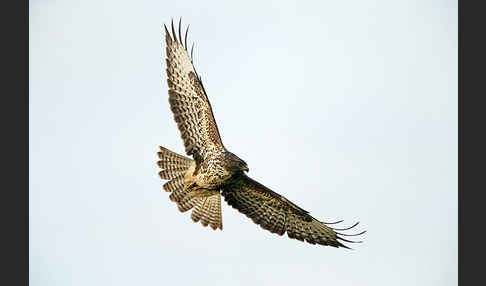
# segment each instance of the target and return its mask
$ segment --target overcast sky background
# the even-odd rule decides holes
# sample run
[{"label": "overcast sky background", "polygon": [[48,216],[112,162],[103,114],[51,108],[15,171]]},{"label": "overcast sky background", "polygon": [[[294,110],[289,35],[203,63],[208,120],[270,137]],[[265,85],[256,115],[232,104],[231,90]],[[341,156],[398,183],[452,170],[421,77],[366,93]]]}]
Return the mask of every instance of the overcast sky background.
[{"label": "overcast sky background", "polygon": [[[456,285],[457,274],[457,1],[86,1],[35,1],[30,1],[30,243],[30,285]],[[249,163],[249,175],[325,221],[344,219],[346,226],[360,220],[359,230],[367,230],[362,244],[352,245],[354,250],[315,246],[269,233],[223,202],[223,231],[214,231],[192,222],[189,213],[180,213],[163,190],[156,165],[158,144],[183,154],[183,144],[169,108],[165,69],[165,48],[163,24],[181,16],[185,25],[190,24],[189,42],[195,41],[194,61],[206,87],[225,146]]]}]

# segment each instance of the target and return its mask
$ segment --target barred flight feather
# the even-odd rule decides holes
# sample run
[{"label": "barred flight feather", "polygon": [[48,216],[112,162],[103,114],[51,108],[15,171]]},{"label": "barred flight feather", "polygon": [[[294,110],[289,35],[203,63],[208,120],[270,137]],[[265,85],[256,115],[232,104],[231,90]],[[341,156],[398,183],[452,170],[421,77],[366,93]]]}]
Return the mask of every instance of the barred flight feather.
[{"label": "barred flight feather", "polygon": [[184,177],[186,172],[190,167],[193,160],[185,157],[169,150],[159,145],[160,151],[157,153],[160,160],[156,164],[163,170],[159,172],[159,176],[163,179],[170,180],[163,185],[163,189],[168,192],[171,192],[170,199],[176,202],[183,197],[184,189]]},{"label": "barred flight feather", "polygon": [[214,192],[214,194],[207,197],[202,198],[200,197],[198,201],[195,205],[191,215],[191,219],[195,222],[200,222],[205,227],[209,225],[212,229],[216,230],[217,228],[222,229],[222,223],[221,206],[220,208],[221,201],[221,197],[219,192]]},{"label": "barred flight feather", "polygon": [[184,186],[184,175],[182,174],[167,182],[163,185],[163,189],[168,192],[175,192],[178,190],[183,188]]},{"label": "barred flight feather", "polygon": [[308,212],[299,207],[282,196],[274,192],[250,178],[243,173],[235,176],[231,184],[226,185],[223,189],[222,194],[225,200],[228,204],[247,216],[264,229],[277,234],[282,235],[286,232],[288,237],[294,239],[312,244],[329,245],[335,247],[348,247],[342,244],[339,240],[345,241],[330,227],[310,216]]},{"label": "barred flight feather", "polygon": [[[195,156],[195,158],[206,158],[208,154],[209,150],[223,150],[223,146],[214,117],[213,112],[200,78],[197,74],[187,50],[187,45],[182,44],[182,38],[178,40],[173,23],[171,24],[172,36],[164,25],[166,33],[166,62],[167,82],[169,89],[169,103],[183,140],[185,148],[186,154]],[[184,42],[187,44],[187,29]]]}]

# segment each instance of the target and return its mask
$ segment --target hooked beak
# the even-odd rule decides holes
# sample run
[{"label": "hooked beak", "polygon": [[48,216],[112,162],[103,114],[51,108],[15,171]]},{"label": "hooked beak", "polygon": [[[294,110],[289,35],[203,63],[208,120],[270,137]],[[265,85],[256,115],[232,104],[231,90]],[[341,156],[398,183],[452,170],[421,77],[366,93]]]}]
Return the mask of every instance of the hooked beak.
[{"label": "hooked beak", "polygon": [[244,166],[243,171],[249,172],[249,169],[247,165],[245,165],[245,168]]}]

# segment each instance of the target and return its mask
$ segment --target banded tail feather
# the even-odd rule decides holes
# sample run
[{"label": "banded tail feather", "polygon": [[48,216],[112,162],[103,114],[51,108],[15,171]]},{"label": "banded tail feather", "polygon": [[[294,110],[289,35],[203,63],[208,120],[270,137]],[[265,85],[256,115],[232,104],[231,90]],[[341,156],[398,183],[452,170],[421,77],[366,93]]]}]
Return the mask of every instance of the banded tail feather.
[{"label": "banded tail feather", "polygon": [[157,154],[160,160],[156,163],[162,169],[159,173],[159,176],[163,179],[170,180],[163,185],[164,190],[171,193],[169,197],[171,201],[178,203],[185,197],[186,193],[184,189],[184,184],[185,176],[186,172],[190,169],[193,160],[169,150],[159,145],[160,150]]},{"label": "banded tail feather", "polygon": [[[199,222],[205,227],[209,225],[213,230],[219,229],[222,230],[223,228],[222,224],[221,203],[221,194],[217,191],[202,191],[201,195],[191,196],[189,206],[194,209],[191,214],[191,219],[195,222]],[[200,190],[194,192],[201,192]]]},{"label": "banded tail feather", "polygon": [[160,160],[156,164],[162,169],[158,175],[163,179],[168,181],[163,186],[164,190],[171,193],[169,199],[177,204],[179,211],[184,212],[192,209],[191,218],[194,222],[200,222],[205,227],[209,225],[213,230],[222,229],[221,197],[220,192],[201,189],[191,192],[190,189],[185,187],[186,173],[194,171],[195,161],[191,159],[159,146],[160,150],[157,154]]}]

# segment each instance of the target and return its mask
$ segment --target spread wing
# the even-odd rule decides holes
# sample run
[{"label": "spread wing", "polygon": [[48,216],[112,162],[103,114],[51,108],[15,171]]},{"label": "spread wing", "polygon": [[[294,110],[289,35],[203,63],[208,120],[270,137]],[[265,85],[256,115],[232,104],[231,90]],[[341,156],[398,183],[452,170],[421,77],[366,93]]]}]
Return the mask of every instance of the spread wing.
[{"label": "spread wing", "polygon": [[192,56],[190,57],[187,50],[187,38],[188,26],[185,35],[184,45],[182,42],[181,31],[181,22],[179,22],[178,39],[175,32],[173,22],[171,23],[172,37],[164,24],[166,35],[166,61],[167,81],[169,88],[169,103],[183,140],[186,153],[193,156],[198,162],[204,160],[209,153],[215,150],[220,150],[224,148],[220,136],[213,114],[212,110],[202,83],[195,70],[192,61]]},{"label": "spread wing", "polygon": [[232,182],[223,189],[222,194],[229,205],[253,220],[257,224],[268,231],[282,235],[286,232],[289,238],[296,239],[313,244],[327,245],[335,247],[341,247],[350,248],[339,242],[342,241],[353,243],[358,242],[345,239],[339,236],[355,236],[363,234],[366,231],[356,234],[344,234],[335,231],[340,230],[347,230],[353,228],[357,223],[350,227],[343,229],[332,228],[324,223],[313,218],[309,213],[288,200],[284,197],[276,193],[242,173],[237,176]]}]

